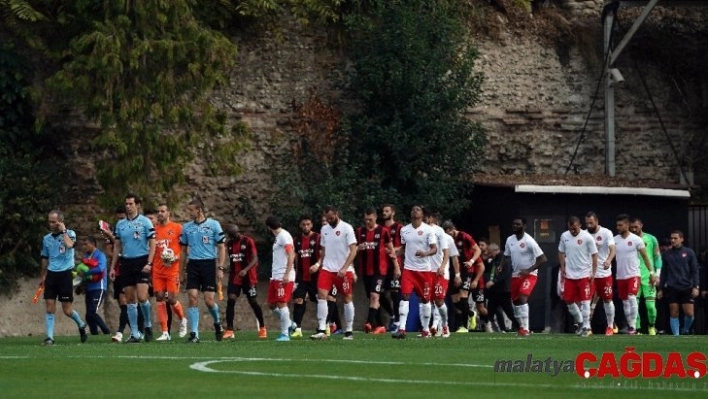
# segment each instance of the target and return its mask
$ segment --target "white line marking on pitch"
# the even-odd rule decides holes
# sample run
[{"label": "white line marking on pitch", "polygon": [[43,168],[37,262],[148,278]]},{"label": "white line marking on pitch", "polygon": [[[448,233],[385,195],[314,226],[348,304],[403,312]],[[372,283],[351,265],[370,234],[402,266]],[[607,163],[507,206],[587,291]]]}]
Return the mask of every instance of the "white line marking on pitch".
[{"label": "white line marking on pitch", "polygon": [[[278,373],[237,370],[216,370],[210,367],[211,364],[220,363],[228,361],[237,361],[229,359],[223,359],[195,363],[189,366],[192,370],[211,373],[225,373],[254,376],[294,378],[308,378],[332,380],[342,380],[362,382],[373,382],[407,384],[439,385],[462,386],[478,386],[497,387],[501,386],[512,387],[553,389],[563,388],[580,389],[594,389],[603,390],[622,389],[626,390],[679,391],[692,392],[703,391],[703,389],[697,388],[692,389],[679,387],[639,386],[633,386],[630,384],[626,386],[585,385],[577,384],[565,386],[550,384],[537,384],[502,382],[470,382],[427,380],[395,379],[387,378],[376,378],[353,376],[310,374]],[[287,359],[262,359],[265,360],[281,360],[285,361]],[[249,360],[253,360],[256,358],[245,358]]]},{"label": "white line marking on pitch", "polygon": [[[267,362],[312,362],[335,363],[351,363],[373,365],[409,365],[432,366],[446,366],[476,368],[493,368],[493,365],[471,364],[441,363],[433,363],[427,362],[419,363],[415,363],[399,361],[375,361],[357,360],[335,359],[320,359],[304,358],[298,359],[276,358],[235,357],[209,357],[208,359],[223,361],[247,361],[256,362],[260,361]],[[192,360],[205,359],[208,357],[199,357],[191,356],[187,357],[175,356],[152,356],[130,355],[94,355],[88,356],[74,355],[70,355],[66,358],[84,358],[139,359],[168,360],[181,360],[179,359]]]},{"label": "white line marking on pitch", "polygon": [[28,356],[0,356],[0,359],[26,359],[31,358]]}]

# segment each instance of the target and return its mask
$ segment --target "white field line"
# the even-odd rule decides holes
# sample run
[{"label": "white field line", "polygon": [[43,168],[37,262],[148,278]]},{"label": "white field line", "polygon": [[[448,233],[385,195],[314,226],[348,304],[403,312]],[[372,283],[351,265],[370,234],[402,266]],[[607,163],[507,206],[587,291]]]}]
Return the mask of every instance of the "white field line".
[{"label": "white field line", "polygon": [[[190,365],[191,369],[203,372],[216,373],[225,373],[243,375],[288,378],[305,378],[343,381],[354,381],[358,382],[433,385],[465,386],[476,387],[482,386],[487,387],[517,387],[528,388],[557,389],[567,388],[574,389],[623,390],[649,390],[693,392],[708,391],[708,387],[705,383],[699,384],[693,383],[693,388],[690,387],[691,383],[682,383],[675,386],[662,386],[658,384],[649,384],[645,386],[629,383],[624,386],[611,384],[606,385],[582,384],[576,384],[564,386],[559,384],[538,384],[503,382],[487,382],[443,381],[435,380],[376,378],[342,375],[303,374],[289,373],[278,373],[240,370],[216,370],[210,367],[211,364],[227,362],[232,360],[223,359],[195,363]],[[273,361],[286,361],[286,359],[267,359]],[[703,385],[702,388],[696,385]]]}]

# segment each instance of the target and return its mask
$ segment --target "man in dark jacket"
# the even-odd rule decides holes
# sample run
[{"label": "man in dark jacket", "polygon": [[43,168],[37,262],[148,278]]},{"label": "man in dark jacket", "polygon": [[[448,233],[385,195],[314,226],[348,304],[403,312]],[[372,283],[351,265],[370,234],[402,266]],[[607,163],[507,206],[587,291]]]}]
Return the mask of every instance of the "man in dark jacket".
[{"label": "man in dark jacket", "polygon": [[[497,244],[492,243],[488,245],[487,252],[485,256],[485,267],[490,269],[489,281],[486,284],[488,299],[488,315],[495,315],[500,306],[512,323],[512,329],[517,331],[519,324],[515,317],[511,299],[510,286],[512,274],[511,264],[508,262],[503,262],[503,256]],[[500,319],[500,330],[502,327]]]},{"label": "man in dark jacket", "polygon": [[698,296],[700,287],[699,278],[699,270],[697,258],[692,249],[682,246],[684,237],[681,231],[675,230],[670,235],[671,248],[662,254],[663,262],[663,268],[660,280],[658,298],[665,297],[670,309],[670,324],[673,335],[679,335],[679,304],[681,304],[684,314],[683,327],[680,334],[688,334],[694,318],[694,301]]}]

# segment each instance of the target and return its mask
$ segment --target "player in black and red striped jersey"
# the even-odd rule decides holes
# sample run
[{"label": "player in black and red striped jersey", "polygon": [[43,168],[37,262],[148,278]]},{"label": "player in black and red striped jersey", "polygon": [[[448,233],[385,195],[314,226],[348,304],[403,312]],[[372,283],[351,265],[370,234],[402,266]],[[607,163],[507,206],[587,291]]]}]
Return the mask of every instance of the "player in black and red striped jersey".
[{"label": "player in black and red striped jersey", "polygon": [[301,216],[299,220],[299,226],[302,233],[294,238],[295,260],[296,280],[297,286],[293,294],[294,302],[294,315],[293,320],[296,327],[291,336],[294,337],[302,337],[301,325],[306,309],[306,298],[312,302],[317,303],[317,281],[319,266],[319,261],[321,252],[320,241],[320,235],[312,230],[313,226],[312,218],[308,216]]},{"label": "player in black and red striped jersey", "polygon": [[[484,284],[482,277],[484,266],[481,256],[481,249],[471,235],[462,231],[456,229],[455,225],[450,221],[445,221],[442,226],[446,233],[453,237],[454,241],[459,253],[459,257],[461,284],[460,286],[454,285],[450,288],[451,300],[460,313],[459,318],[455,317],[451,317],[449,322],[451,329],[459,333],[468,332],[468,327],[470,324],[470,316],[474,317],[469,305],[469,295],[472,291],[475,302],[481,301],[482,305],[484,304],[483,288]],[[486,319],[486,308],[484,311],[480,311],[481,316]],[[453,316],[457,312],[450,312],[448,316]]]},{"label": "player in black and red striped jersey", "polygon": [[242,292],[246,295],[248,301],[257,319],[259,327],[259,338],[264,339],[268,337],[264,322],[262,309],[256,300],[257,294],[257,268],[259,264],[256,245],[253,239],[241,233],[237,225],[231,224],[224,229],[228,237],[226,246],[230,262],[227,306],[226,315],[227,328],[222,339],[234,339],[234,318],[236,301]]},{"label": "player in black and red striped jersey", "polygon": [[369,300],[369,310],[367,320],[364,326],[364,333],[385,334],[386,330],[381,319],[379,298],[384,289],[384,281],[388,271],[389,258],[395,255],[394,249],[388,228],[377,224],[377,212],[375,208],[367,208],[364,213],[364,219],[365,225],[356,229],[356,235],[358,247],[358,263],[360,272],[363,277],[366,293]]},{"label": "player in black and red striped jersey", "polygon": [[[389,258],[389,265],[384,283],[384,288],[386,291],[384,295],[380,295],[379,301],[381,306],[391,317],[391,321],[389,327],[389,331],[394,332],[398,331],[399,325],[399,308],[401,299],[400,290],[400,278],[395,278],[393,273],[396,261],[398,265],[403,265],[403,255],[393,258]],[[392,241],[395,252],[401,247],[401,229],[405,226],[395,220],[396,208],[393,204],[384,204],[382,207],[382,217],[384,221],[384,226],[388,228]]]}]

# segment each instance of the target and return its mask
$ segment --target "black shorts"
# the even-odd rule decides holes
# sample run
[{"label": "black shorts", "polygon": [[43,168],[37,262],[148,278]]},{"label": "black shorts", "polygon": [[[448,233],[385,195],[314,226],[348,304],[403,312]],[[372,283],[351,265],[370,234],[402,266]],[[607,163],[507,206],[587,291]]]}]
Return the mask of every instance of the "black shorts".
[{"label": "black shorts", "polygon": [[120,274],[122,287],[136,286],[138,284],[149,284],[150,282],[151,273],[145,273],[141,270],[146,266],[148,259],[148,255],[139,257],[129,258],[121,257]]},{"label": "black shorts", "polygon": [[691,294],[692,294],[692,288],[684,289],[678,289],[667,287],[663,291],[663,296],[669,304],[694,304],[694,299]]},{"label": "black shorts", "polygon": [[393,267],[390,267],[384,281],[384,289],[392,291],[399,291],[401,286],[400,277],[398,278],[394,278],[393,273]]},{"label": "black shorts", "polygon": [[298,282],[296,287],[293,293],[293,298],[305,299],[306,295],[311,302],[317,302],[317,295],[318,291],[317,286],[317,280],[312,280],[310,281],[304,281]]},{"label": "black shorts", "polygon": [[204,292],[216,292],[216,259],[196,260],[189,259],[187,266],[187,284],[186,289],[189,290],[195,289]]},{"label": "black shorts", "polygon": [[470,285],[475,276],[475,273],[470,271],[466,267],[462,266],[460,268],[460,277],[462,282],[460,286],[455,286],[454,281],[454,270],[450,270],[451,280],[450,278],[451,283],[448,290],[450,295],[454,295],[458,294],[462,291],[470,292],[471,290]]},{"label": "black shorts", "polygon": [[241,293],[245,294],[247,298],[257,298],[257,288],[254,284],[253,287],[248,279],[242,279],[242,285],[237,285],[229,283],[227,290],[228,295],[235,295],[237,298],[240,297]]},{"label": "black shorts", "polygon": [[479,286],[476,288],[471,290],[470,292],[473,299],[475,303],[485,303],[485,290]]},{"label": "black shorts", "polygon": [[379,275],[375,275],[367,276],[363,276],[366,293],[367,298],[369,298],[371,293],[381,294],[384,290],[384,277]]},{"label": "black shorts", "polygon": [[48,271],[44,283],[44,299],[57,300],[57,299],[61,302],[73,302],[73,279],[72,270],[58,272]]}]

